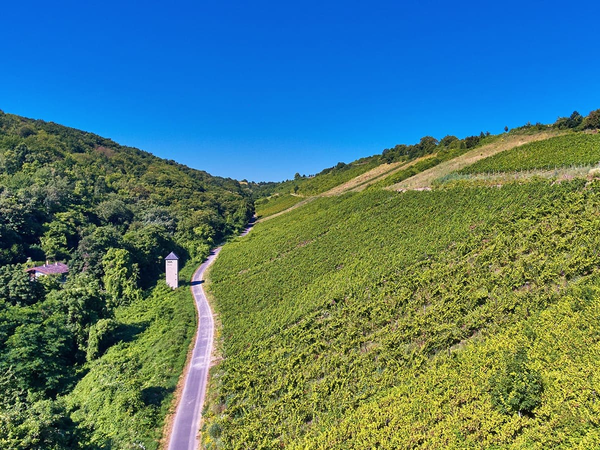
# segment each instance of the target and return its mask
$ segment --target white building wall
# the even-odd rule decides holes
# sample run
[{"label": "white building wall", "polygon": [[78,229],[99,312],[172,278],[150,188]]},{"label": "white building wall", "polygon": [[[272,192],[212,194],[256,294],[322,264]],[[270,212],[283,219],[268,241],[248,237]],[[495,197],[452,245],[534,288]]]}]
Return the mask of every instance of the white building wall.
[{"label": "white building wall", "polygon": [[178,288],[178,260],[166,260],[166,281],[167,285],[174,289]]}]

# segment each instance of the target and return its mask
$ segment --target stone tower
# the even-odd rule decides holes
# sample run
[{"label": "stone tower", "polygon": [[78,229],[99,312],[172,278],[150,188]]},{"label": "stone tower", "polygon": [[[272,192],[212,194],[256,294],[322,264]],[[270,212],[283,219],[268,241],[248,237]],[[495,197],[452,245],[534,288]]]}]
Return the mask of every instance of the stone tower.
[{"label": "stone tower", "polygon": [[166,281],[167,285],[174,289],[178,288],[178,259],[177,255],[172,252],[165,258],[166,268]]}]

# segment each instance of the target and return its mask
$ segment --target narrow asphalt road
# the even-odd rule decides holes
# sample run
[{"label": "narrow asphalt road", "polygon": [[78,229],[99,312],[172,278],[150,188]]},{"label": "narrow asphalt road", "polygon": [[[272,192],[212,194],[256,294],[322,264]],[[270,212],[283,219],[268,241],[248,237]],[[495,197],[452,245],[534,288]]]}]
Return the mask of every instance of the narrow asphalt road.
[{"label": "narrow asphalt road", "polygon": [[[196,450],[199,446],[198,435],[202,408],[204,403],[208,373],[210,366],[214,334],[214,322],[212,312],[203,288],[205,270],[214,262],[223,247],[219,247],[213,250],[205,262],[201,264],[194,274],[191,281],[191,287],[198,312],[198,329],[190,363],[185,379],[182,394],[175,415],[168,450]],[[251,225],[240,235],[245,236],[251,230]]]}]

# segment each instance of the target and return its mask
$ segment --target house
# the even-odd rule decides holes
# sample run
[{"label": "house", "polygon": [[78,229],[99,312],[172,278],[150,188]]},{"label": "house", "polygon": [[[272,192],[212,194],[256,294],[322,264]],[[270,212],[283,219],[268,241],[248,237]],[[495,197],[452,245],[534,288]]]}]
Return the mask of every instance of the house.
[{"label": "house", "polygon": [[30,279],[36,279],[41,276],[52,275],[63,275],[63,276],[69,272],[69,269],[67,265],[61,262],[56,262],[52,264],[44,264],[43,266],[33,267],[26,270],[30,275]]}]

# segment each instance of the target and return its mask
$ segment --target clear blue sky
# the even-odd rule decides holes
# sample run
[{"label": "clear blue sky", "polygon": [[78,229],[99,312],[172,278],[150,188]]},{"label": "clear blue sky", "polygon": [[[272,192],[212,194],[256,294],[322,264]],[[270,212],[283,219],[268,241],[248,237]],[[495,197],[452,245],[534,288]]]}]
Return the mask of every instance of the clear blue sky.
[{"label": "clear blue sky", "polygon": [[470,135],[535,122],[551,122],[576,110],[583,114],[600,107],[600,71],[599,40],[600,2],[587,0],[575,2],[510,0],[502,2],[448,1],[262,1],[49,1],[5,2],[0,10],[3,41],[0,68],[0,110],[80,128],[220,176],[259,181],[293,178],[294,173],[311,174],[338,163],[374,154],[396,144],[417,142],[421,136]]}]

